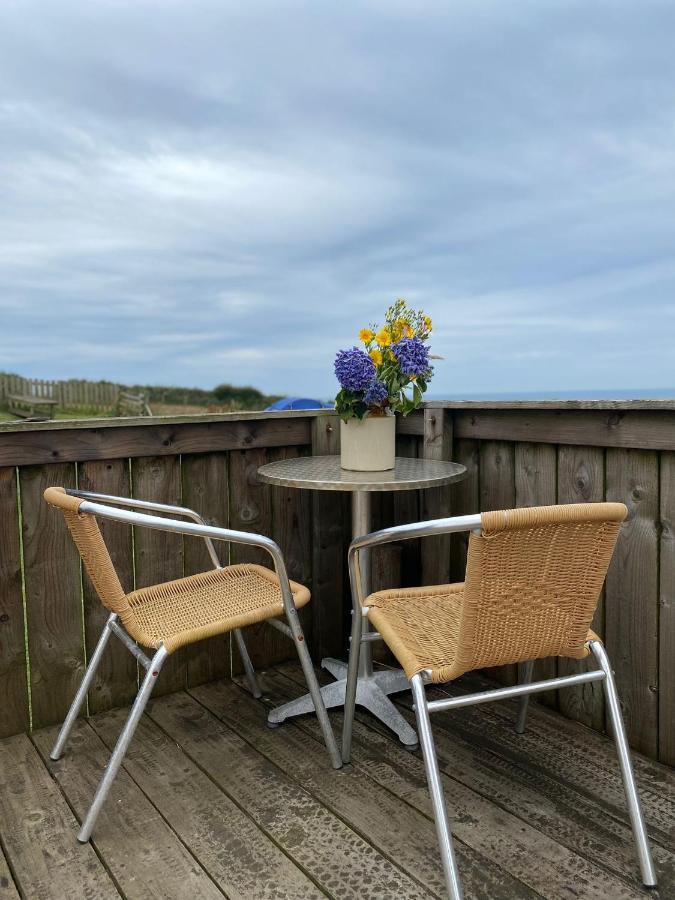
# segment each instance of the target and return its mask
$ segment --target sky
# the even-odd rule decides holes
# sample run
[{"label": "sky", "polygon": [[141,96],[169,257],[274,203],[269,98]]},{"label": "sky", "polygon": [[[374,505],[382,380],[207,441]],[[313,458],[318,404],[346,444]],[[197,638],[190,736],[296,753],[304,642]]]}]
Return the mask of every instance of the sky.
[{"label": "sky", "polygon": [[83,378],[207,387],[223,382],[254,385],[267,392],[330,396],[336,389],[332,363],[337,350],[355,344],[359,328],[381,319],[389,303],[399,295],[434,318],[432,350],[440,356],[431,390],[437,397],[532,391],[675,389],[675,4],[670,0],[511,0],[364,0],[344,3],[220,0],[4,0],[0,5],[0,368],[36,378]]}]

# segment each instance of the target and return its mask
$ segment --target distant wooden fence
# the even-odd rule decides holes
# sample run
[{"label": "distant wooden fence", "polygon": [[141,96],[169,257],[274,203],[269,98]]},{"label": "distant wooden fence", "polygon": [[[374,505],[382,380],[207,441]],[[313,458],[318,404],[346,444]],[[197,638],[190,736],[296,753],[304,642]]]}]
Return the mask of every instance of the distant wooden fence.
[{"label": "distant wooden fence", "polygon": [[[86,578],[82,580],[79,561],[61,518],[43,504],[42,493],[48,485],[58,484],[193,506],[214,522],[273,535],[285,552],[291,577],[310,585],[314,601],[302,612],[314,658],[344,654],[349,613],[345,567],[350,525],[348,496],[331,492],[310,492],[259,485],[255,472],[265,462],[291,456],[339,452],[339,428],[335,415],[325,410],[297,413],[226,414],[123,422],[114,420],[0,426],[0,697],[0,736],[57,722],[63,717],[105,617]],[[504,507],[609,499],[625,501],[629,508],[595,625],[605,640],[616,671],[631,743],[645,754],[675,764],[675,403],[650,406],[593,404],[590,409],[553,403],[540,407],[434,403],[399,424],[398,455],[452,458],[468,466],[468,478],[448,489],[373,496],[375,526]],[[192,539],[156,532],[105,523],[105,536],[127,589],[196,572],[209,565],[203,546]],[[460,536],[391,545],[372,555],[375,587],[462,579],[466,546]],[[170,691],[238,671],[239,660],[228,639],[221,637],[175,655],[164,670],[160,690]],[[134,659],[114,646],[88,700],[91,712],[130,702],[138,679]],[[564,714],[602,731],[605,724],[604,704],[595,684],[544,699]],[[268,665],[292,655],[292,646],[274,631],[261,626],[251,629],[251,651],[257,666]],[[221,548],[222,560],[263,560],[258,551],[234,546]],[[581,664],[555,659],[539,666],[542,673],[567,672]],[[516,672],[511,668],[493,673],[502,680],[514,680]]]},{"label": "distant wooden fence", "polygon": [[56,381],[24,378],[19,376],[0,374],[0,403],[4,403],[11,394],[58,401],[60,408],[114,410],[117,404],[120,391],[120,386],[110,382],[96,382],[81,380]]}]

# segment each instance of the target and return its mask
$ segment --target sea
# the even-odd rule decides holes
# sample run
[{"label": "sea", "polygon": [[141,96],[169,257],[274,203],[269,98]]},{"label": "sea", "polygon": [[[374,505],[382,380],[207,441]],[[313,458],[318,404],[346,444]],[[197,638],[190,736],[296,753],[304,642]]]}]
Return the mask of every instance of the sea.
[{"label": "sea", "polygon": [[428,391],[425,395],[425,400],[467,400],[484,401],[493,400],[497,401],[520,400],[622,400],[675,399],[675,388],[666,388],[599,389],[595,390],[562,390],[498,392],[492,391],[455,393],[451,392],[436,393]]}]

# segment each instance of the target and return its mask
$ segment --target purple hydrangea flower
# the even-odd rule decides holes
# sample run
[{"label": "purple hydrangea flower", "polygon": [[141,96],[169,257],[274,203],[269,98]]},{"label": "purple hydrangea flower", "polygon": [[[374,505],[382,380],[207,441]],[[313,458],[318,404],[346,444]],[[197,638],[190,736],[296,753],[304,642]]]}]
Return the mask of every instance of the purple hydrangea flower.
[{"label": "purple hydrangea flower", "polygon": [[418,376],[422,375],[429,370],[429,353],[428,349],[421,339],[417,337],[411,338],[403,338],[392,345],[391,349],[398,360],[403,374],[410,376]]},{"label": "purple hydrangea flower", "polygon": [[365,404],[369,405],[381,405],[389,398],[388,389],[384,383],[376,379],[371,383],[366,392],[363,399]]},{"label": "purple hydrangea flower", "polygon": [[363,351],[354,347],[351,349],[339,351],[336,356],[335,365],[335,374],[342,388],[355,392],[367,390],[375,376],[375,366],[373,360]]}]

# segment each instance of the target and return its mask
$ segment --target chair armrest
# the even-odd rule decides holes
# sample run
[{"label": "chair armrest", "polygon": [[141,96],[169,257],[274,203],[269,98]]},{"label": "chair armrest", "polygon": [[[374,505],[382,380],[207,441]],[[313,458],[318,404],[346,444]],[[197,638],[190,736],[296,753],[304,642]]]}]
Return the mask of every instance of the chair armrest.
[{"label": "chair armrest", "polygon": [[[90,501],[96,502],[98,501],[116,506],[124,506],[135,509],[165,512],[171,513],[176,516],[186,517],[199,524],[206,524],[202,516],[194,510],[186,507],[160,503],[155,501],[150,501],[104,494],[76,489],[66,489],[67,494]],[[220,561],[211,538],[203,537],[214,568],[222,568]]]},{"label": "chair armrest", "polygon": [[[186,522],[113,507],[88,500],[83,500],[79,507],[79,512],[131,525],[202,538],[209,541],[218,540],[257,547],[264,550],[272,557],[274,568],[280,583],[285,612],[288,618],[298,617],[283,556],[280,548],[272,539],[262,535],[198,523]],[[222,568],[219,563],[217,568]]]},{"label": "chair armrest", "polygon": [[361,613],[364,598],[359,560],[360,551],[390,542],[481,529],[481,514],[469,515],[445,518],[396,526],[380,530],[354,539],[349,546],[348,560],[351,588],[355,613]]}]

